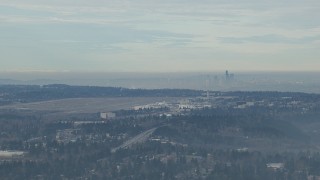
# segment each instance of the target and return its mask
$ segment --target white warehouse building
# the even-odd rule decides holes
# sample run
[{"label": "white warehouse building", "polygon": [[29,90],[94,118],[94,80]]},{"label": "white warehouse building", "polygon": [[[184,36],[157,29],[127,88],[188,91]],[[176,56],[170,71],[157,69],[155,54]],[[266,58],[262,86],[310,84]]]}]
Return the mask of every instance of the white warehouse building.
[{"label": "white warehouse building", "polygon": [[116,117],[116,114],[112,112],[101,112],[100,114],[100,118],[103,119],[112,119]]}]

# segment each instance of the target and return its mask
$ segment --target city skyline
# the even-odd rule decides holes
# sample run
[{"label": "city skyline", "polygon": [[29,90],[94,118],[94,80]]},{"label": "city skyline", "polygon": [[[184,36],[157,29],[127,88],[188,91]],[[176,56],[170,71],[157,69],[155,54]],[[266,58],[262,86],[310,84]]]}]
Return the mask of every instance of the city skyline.
[{"label": "city skyline", "polygon": [[258,2],[252,0],[234,1],[227,2],[219,0],[195,2],[187,0],[159,1],[100,1],[94,0],[89,2],[80,0],[45,2],[38,0],[23,1],[19,0],[1,0],[0,5],[0,55],[1,63],[0,72],[146,72],[184,72],[223,71],[227,69],[234,71],[319,71],[320,63],[319,59],[320,55],[320,19],[320,2],[312,0],[303,1],[297,0],[268,1]]}]

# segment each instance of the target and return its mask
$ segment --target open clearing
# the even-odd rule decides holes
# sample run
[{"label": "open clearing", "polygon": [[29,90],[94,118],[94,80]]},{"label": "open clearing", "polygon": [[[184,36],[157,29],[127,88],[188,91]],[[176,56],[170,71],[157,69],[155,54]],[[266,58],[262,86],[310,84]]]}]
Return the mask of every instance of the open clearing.
[{"label": "open clearing", "polygon": [[120,97],[118,98],[75,98],[56,100],[27,103],[14,104],[14,105],[1,106],[0,109],[28,110],[33,111],[45,111],[62,113],[66,114],[83,113],[90,113],[103,112],[114,111],[124,109],[129,109],[135,106],[164,101],[170,102],[178,99],[177,98],[161,97],[126,97],[124,98]]},{"label": "open clearing", "polygon": [[26,152],[20,151],[0,151],[0,158],[8,158],[16,156],[20,156],[24,154]]}]

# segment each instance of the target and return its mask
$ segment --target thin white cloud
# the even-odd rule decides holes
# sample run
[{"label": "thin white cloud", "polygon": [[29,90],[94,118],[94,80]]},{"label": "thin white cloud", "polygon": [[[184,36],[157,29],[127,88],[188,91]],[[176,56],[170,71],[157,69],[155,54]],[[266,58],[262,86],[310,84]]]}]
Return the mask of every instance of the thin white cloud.
[{"label": "thin white cloud", "polygon": [[[1,40],[0,45],[8,50],[14,51],[11,47],[19,46],[31,48],[30,42],[40,42],[32,44],[35,49],[25,53],[29,59],[40,59],[38,55],[32,54],[37,47],[45,49],[53,54],[57,51],[64,55],[54,55],[62,62],[66,59],[81,59],[82,64],[98,61],[102,64],[107,62],[118,63],[110,59],[116,59],[122,63],[129,62],[132,66],[135,62],[148,64],[145,59],[155,59],[160,67],[168,63],[166,59],[171,59],[173,65],[181,63],[181,59],[186,59],[191,64],[188,68],[197,67],[194,59],[198,59],[209,64],[226,64],[219,62],[219,59],[226,60],[238,58],[245,62],[262,55],[267,58],[279,53],[288,63],[291,53],[307,53],[317,55],[314,50],[320,47],[319,43],[320,29],[320,1],[307,0],[303,1],[299,0],[258,1],[254,0],[205,0],[201,1],[181,0],[137,0],[133,1],[125,0],[73,0],[69,1],[61,0],[50,1],[36,0],[1,0],[0,4],[6,11],[0,12]],[[2,50],[3,52],[0,58],[18,58]],[[12,31],[11,27],[16,27],[16,31]],[[12,41],[11,37],[19,37]],[[46,57],[44,53],[41,57]],[[139,69],[143,67],[135,66]],[[116,66],[121,67],[120,63]]]}]

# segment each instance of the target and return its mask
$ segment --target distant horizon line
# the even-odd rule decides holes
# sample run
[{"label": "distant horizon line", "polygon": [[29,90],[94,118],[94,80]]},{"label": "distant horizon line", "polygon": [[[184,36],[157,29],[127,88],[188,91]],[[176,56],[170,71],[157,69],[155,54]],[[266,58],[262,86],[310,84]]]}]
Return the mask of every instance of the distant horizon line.
[{"label": "distant horizon line", "polygon": [[60,70],[11,70],[13,71],[9,70],[0,71],[1,74],[14,73],[45,73],[49,74],[62,73],[70,74],[68,73],[77,73],[100,74],[117,73],[121,73],[130,74],[134,73],[139,74],[161,74],[170,73],[174,74],[193,73],[213,73],[224,72],[227,70],[230,72],[245,73],[266,73],[270,72],[277,73],[320,73],[320,70],[242,70],[225,69],[223,70],[216,70],[208,71],[210,70],[198,71],[85,71],[79,70],[81,71],[64,70],[58,71]]}]

